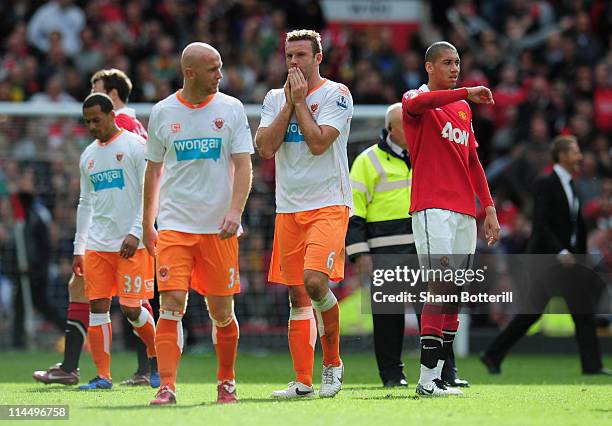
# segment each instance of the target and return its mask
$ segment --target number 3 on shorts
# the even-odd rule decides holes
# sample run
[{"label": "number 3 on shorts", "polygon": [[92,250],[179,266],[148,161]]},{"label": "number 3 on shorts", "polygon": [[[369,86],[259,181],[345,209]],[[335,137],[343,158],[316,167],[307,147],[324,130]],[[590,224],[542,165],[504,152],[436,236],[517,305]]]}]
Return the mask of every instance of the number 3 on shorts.
[{"label": "number 3 on shorts", "polygon": [[230,267],[229,270],[229,276],[230,274],[229,280],[228,289],[230,289],[234,286],[235,274],[235,269],[234,267]]}]

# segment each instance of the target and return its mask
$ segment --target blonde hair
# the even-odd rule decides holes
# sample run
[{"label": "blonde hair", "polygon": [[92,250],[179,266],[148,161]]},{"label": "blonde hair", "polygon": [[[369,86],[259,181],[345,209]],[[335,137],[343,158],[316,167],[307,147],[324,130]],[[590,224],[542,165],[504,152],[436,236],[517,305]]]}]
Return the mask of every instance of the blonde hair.
[{"label": "blonde hair", "polygon": [[319,33],[313,30],[307,30],[303,29],[301,30],[295,30],[287,33],[286,38],[286,43],[296,41],[306,40],[311,42],[313,54],[322,53],[321,37]]},{"label": "blonde hair", "polygon": [[553,159],[554,163],[558,163],[560,158],[559,157],[560,153],[567,153],[570,149],[570,148],[573,143],[577,143],[577,138],[572,135],[559,135],[554,138],[551,144],[551,155]]}]

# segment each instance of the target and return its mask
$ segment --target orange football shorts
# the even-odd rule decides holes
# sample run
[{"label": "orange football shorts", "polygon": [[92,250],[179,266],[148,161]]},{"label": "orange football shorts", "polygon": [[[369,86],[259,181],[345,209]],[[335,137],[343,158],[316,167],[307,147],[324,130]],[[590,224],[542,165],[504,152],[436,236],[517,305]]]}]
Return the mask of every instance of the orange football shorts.
[{"label": "orange football shorts", "polygon": [[92,300],[117,296],[132,299],[149,299],[153,297],[154,287],[154,258],[148,254],[147,250],[143,248],[137,250],[133,257],[125,259],[116,252],[103,252],[91,250],[86,250],[84,258],[84,270],[85,292],[88,300]]},{"label": "orange football shorts", "polygon": [[158,288],[159,292],[174,290],[188,290],[190,286],[201,295],[226,296],[235,294],[240,292],[239,270],[238,263],[238,241],[236,236],[221,241],[217,234],[193,234],[170,230],[159,231],[157,246],[157,272]]},{"label": "orange football shorts", "polygon": [[313,210],[291,213],[280,213],[276,214],[273,250],[268,278],[270,282],[288,285],[304,285],[303,276],[305,269],[318,271],[327,275],[331,281],[340,281],[344,278],[345,240],[349,217],[349,207],[343,206],[331,206]]}]

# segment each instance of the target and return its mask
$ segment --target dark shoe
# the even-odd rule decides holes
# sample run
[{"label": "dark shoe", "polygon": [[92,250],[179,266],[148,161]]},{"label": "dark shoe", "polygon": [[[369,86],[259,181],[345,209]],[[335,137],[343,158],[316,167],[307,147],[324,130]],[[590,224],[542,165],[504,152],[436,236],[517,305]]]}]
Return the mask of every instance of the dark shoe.
[{"label": "dark shoe", "polygon": [[47,384],[54,384],[73,385],[78,384],[79,380],[79,371],[78,367],[75,371],[67,372],[61,369],[61,363],[57,363],[46,370],[36,371],[32,374],[33,378],[37,381]]},{"label": "dark shoe", "polygon": [[499,363],[495,361],[485,353],[483,353],[480,357],[480,361],[485,365],[487,369],[489,374],[491,374],[496,375],[501,374],[501,368],[500,363]]},{"label": "dark shoe", "polygon": [[469,381],[455,377],[456,378],[446,379],[442,379],[447,387],[466,387],[464,388],[470,387]]},{"label": "dark shoe", "polygon": [[395,379],[390,379],[385,381],[382,385],[386,388],[401,387],[407,387],[408,385],[407,380],[404,378],[393,378]]},{"label": "dark shoe", "polygon": [[149,386],[150,384],[150,376],[147,374],[142,375],[137,373],[136,372],[133,376],[121,382],[120,384],[124,386]]},{"label": "dark shoe", "polygon": [[609,369],[605,367],[603,367],[599,370],[594,372],[583,372],[584,375],[597,375],[612,376],[612,370]]}]

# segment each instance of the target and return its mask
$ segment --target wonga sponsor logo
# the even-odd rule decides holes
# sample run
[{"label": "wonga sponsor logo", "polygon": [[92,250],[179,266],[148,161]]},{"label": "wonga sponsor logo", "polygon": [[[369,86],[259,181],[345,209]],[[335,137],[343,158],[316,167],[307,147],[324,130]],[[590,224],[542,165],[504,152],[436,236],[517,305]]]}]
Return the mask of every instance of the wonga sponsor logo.
[{"label": "wonga sponsor logo", "polygon": [[112,169],[92,174],[88,177],[93,186],[95,192],[107,189],[115,188],[122,189],[125,185],[125,183],[122,169]]},{"label": "wonga sponsor logo", "polygon": [[298,142],[302,142],[305,140],[303,135],[297,123],[290,123],[287,129],[287,131],[284,138],[284,142],[290,142],[288,143]]},{"label": "wonga sponsor logo", "polygon": [[186,139],[173,141],[176,153],[177,161],[181,161],[205,159],[219,160],[221,151],[222,138],[196,138],[192,139]]}]

